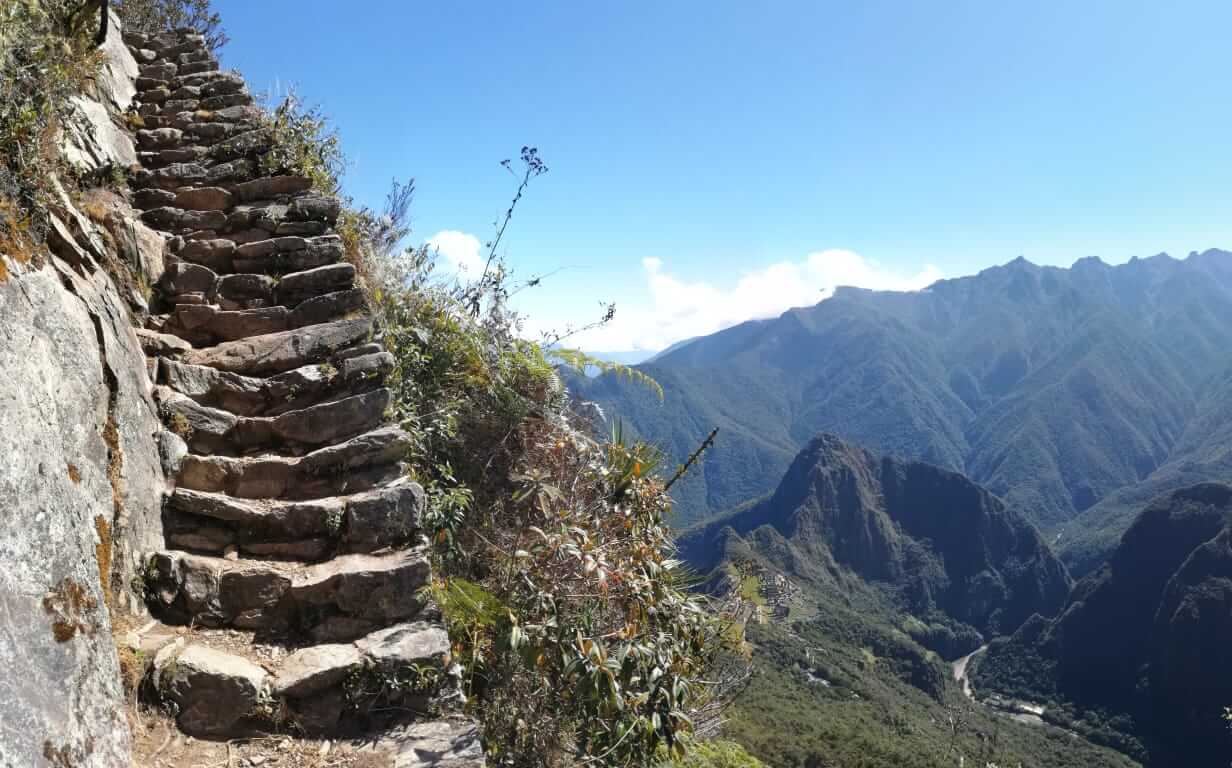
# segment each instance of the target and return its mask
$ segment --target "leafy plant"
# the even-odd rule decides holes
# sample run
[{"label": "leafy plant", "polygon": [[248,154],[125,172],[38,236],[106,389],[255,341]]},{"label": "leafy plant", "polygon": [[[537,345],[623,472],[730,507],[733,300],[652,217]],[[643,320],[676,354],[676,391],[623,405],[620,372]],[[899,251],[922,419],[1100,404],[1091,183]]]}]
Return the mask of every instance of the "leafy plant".
[{"label": "leafy plant", "polygon": [[41,239],[46,227],[45,207],[53,198],[55,179],[64,177],[57,136],[72,113],[71,98],[82,92],[101,64],[101,57],[88,33],[66,33],[65,25],[76,5],[68,0],[26,0],[0,3],[0,244],[9,254],[29,257],[31,245]]},{"label": "leafy plant", "polygon": [[340,178],[345,169],[345,159],[337,132],[319,107],[306,105],[295,91],[291,90],[281,101],[265,110],[264,122],[270,137],[269,150],[260,157],[259,166],[263,175],[301,175],[311,179],[315,188],[324,194],[337,196],[340,191]]},{"label": "leafy plant", "polygon": [[593,369],[601,374],[610,373],[620,379],[644,386],[656,394],[661,402],[664,398],[664,389],[654,378],[635,367],[601,359],[577,349],[559,348],[549,348],[545,353],[551,358],[581,374],[587,374]]},{"label": "leafy plant", "polygon": [[203,35],[210,50],[216,50],[228,42],[228,38],[222,28],[220,15],[212,8],[211,0],[116,0],[115,7],[126,31],[153,34],[183,28],[189,28]]},{"label": "leafy plant", "polygon": [[483,722],[491,761],[508,766],[649,764],[660,753],[680,755],[713,693],[703,680],[728,637],[701,597],[689,592],[665,519],[672,504],[655,472],[660,457],[649,445],[627,440],[620,428],[602,440],[590,434],[588,422],[574,414],[555,367],[591,365],[584,353],[546,348],[520,337],[519,317],[507,310],[509,273],[495,250],[529,181],[547,170],[536,152],[527,147],[517,192],[491,244],[484,274],[472,284],[451,283],[434,277],[432,254],[425,249],[395,250],[406,233],[404,216],[412,185],[396,185],[384,217],[368,212],[356,216],[357,248],[378,280],[372,294],[386,345],[396,362],[387,384],[394,392],[393,414],[413,439],[413,473],[430,495],[422,523],[434,546],[438,581],[431,592],[447,621],[471,706]]}]

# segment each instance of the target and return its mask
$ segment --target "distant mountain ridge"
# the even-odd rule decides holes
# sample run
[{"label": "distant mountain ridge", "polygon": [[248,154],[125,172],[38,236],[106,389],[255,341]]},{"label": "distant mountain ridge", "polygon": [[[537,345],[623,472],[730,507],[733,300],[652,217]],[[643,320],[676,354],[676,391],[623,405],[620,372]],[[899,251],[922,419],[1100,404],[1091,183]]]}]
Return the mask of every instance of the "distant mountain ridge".
[{"label": "distant mountain ridge", "polygon": [[829,434],[813,439],[798,455],[771,496],[739,512],[700,525],[683,533],[678,541],[682,555],[701,572],[727,561],[754,555],[793,577],[815,585],[840,584],[853,588],[848,572],[892,596],[900,609],[925,620],[943,618],[937,631],[965,633],[966,645],[958,648],[954,640],[940,641],[920,627],[918,641],[950,657],[972,650],[981,642],[971,628],[986,636],[1011,632],[1033,614],[1053,615],[1062,607],[1071,586],[1070,577],[1032,525],[992,495],[959,474],[921,462],[878,456]]},{"label": "distant mountain ridge", "polygon": [[1232,462],[1220,435],[1232,434],[1232,374],[1226,352],[1232,346],[1232,254],[1213,250],[1178,260],[1162,255],[1112,266],[1093,258],[1080,260],[1068,269],[1037,266],[1021,258],[970,277],[939,281],[923,291],[906,293],[841,288],[827,301],[696,339],[639,367],[664,385],[665,402],[608,376],[572,383],[577,391],[664,448],[674,460],[683,460],[713,426],[721,427],[720,439],[695,473],[673,489],[683,524],[767,494],[804,443],[819,431],[831,432],[877,451],[916,458],[965,473],[1058,538],[1059,552],[1081,574],[1097,566],[1132,519],[1141,498],[1198,481],[1225,477]]}]

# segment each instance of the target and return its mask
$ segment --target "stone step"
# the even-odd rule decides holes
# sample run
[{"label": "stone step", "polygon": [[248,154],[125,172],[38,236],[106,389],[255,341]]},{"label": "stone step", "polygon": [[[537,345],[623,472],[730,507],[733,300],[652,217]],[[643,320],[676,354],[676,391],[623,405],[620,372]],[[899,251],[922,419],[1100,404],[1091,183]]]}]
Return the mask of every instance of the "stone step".
[{"label": "stone step", "polygon": [[164,525],[168,544],[180,549],[220,554],[233,550],[256,557],[288,556],[303,560],[316,560],[335,553],[367,553],[412,541],[419,531],[425,499],[422,487],[406,478],[399,478],[388,485],[354,494],[300,502],[265,499],[255,500],[178,488],[167,497],[164,508]]},{"label": "stone step", "polygon": [[188,142],[205,146],[211,145],[233,134],[259,127],[263,124],[262,113],[258,107],[250,105],[239,105],[213,110],[200,110],[178,112],[174,114],[148,114],[141,117],[147,129],[164,128],[175,128],[184,132]]},{"label": "stone step", "polygon": [[143,328],[135,328],[134,332],[145,354],[151,357],[180,357],[192,351],[192,345],[180,337]]},{"label": "stone step", "polygon": [[[250,160],[242,159],[212,165],[203,161],[176,163],[153,169],[143,169],[132,175],[132,183],[135,189],[146,189],[150,188],[168,190],[191,185],[208,186],[227,184],[239,187],[242,180],[251,178],[255,173],[255,166]],[[166,220],[170,214],[162,213],[158,215],[157,221]]]},{"label": "stone step", "polygon": [[[272,236],[288,215],[294,202],[287,205],[278,204],[277,221],[258,219],[245,221],[245,236],[255,232],[262,233],[257,239],[238,243],[230,237],[190,240],[175,255],[184,261],[206,267],[218,274],[229,274],[239,272],[279,275],[296,272],[336,263],[344,257],[343,241],[336,235],[309,236]],[[263,217],[269,208],[261,208]]]},{"label": "stone step", "polygon": [[205,156],[215,162],[224,162],[246,157],[251,158],[257,157],[269,151],[272,141],[270,131],[265,128],[249,128],[251,129],[233,131],[226,137],[208,146]]},{"label": "stone step", "polygon": [[186,646],[179,640],[164,647],[154,658],[151,674],[152,684],[162,702],[175,705],[177,725],[186,733],[195,736],[220,736],[230,734],[241,723],[247,713],[254,710],[268,689],[268,673],[261,667],[241,657],[200,645]]},{"label": "stone step", "polygon": [[313,325],[289,331],[269,334],[223,343],[204,349],[189,351],[183,355],[183,362],[251,376],[267,376],[282,373],[305,365],[327,361],[343,349],[366,342],[372,332],[372,319],[360,318]]},{"label": "stone step", "polygon": [[[230,638],[219,639],[207,629],[179,639],[159,650],[147,671],[150,689],[162,704],[172,704],[180,729],[190,735],[201,737],[238,737],[254,732],[287,732],[328,735],[364,732],[373,725],[368,710],[374,705],[428,711],[442,694],[447,696],[453,682],[447,675],[450,659],[449,635],[439,625],[422,622],[405,622],[373,632],[352,642],[312,645],[272,660],[234,645]],[[394,694],[381,682],[391,676],[405,685]]]},{"label": "stone step", "polygon": [[347,289],[323,293],[304,300],[295,305],[290,317],[290,326],[294,328],[323,324],[341,319],[357,317],[368,305],[367,295],[362,288],[353,287]]},{"label": "stone step", "polygon": [[306,177],[296,176],[274,176],[253,179],[248,181],[238,182],[233,185],[232,190],[240,202],[251,202],[290,196],[309,191],[312,187],[312,180]]},{"label": "stone step", "polygon": [[304,272],[292,273],[297,277],[285,287],[279,285],[277,278],[255,273],[230,274],[220,277],[212,270],[197,263],[177,262],[168,267],[157,287],[163,303],[171,305],[170,322],[159,330],[164,333],[172,333],[199,347],[313,325],[319,325],[344,318],[367,306],[367,297],[363,290],[353,286],[354,268],[346,263]]},{"label": "stone step", "polygon": [[224,309],[222,305],[185,302],[186,297],[199,295],[205,300],[205,294],[177,293],[169,295],[175,307],[162,326],[161,332],[174,335],[197,347],[207,347],[219,343],[325,323],[352,317],[366,306],[367,297],[361,288],[352,289],[325,294],[300,302],[292,311],[280,305],[247,309]]},{"label": "stone step", "polygon": [[[304,366],[267,378],[249,377],[208,367],[163,360],[156,381],[192,398],[203,405],[222,409],[239,416],[277,415],[330,399],[363,392],[381,386],[395,364],[392,354],[382,351],[372,351],[351,357],[334,356],[329,362]],[[189,346],[176,336],[164,336],[180,343],[174,354],[179,355],[189,350]]]},{"label": "stone step", "polygon": [[301,457],[265,456],[239,458],[190,454],[184,457],[177,480],[178,487],[246,498],[263,498],[299,500],[361,492],[392,481],[402,473],[402,462],[412,447],[410,435],[395,427],[384,427],[335,445],[318,449]]},{"label": "stone step", "polygon": [[200,98],[190,98],[158,100],[158,95],[154,101],[140,104],[138,114],[144,117],[177,115],[186,112],[203,111],[207,112],[240,106],[252,106],[256,100],[246,89],[228,93],[215,93],[211,95],[205,95],[210,85],[220,81],[225,82],[226,72],[193,72],[195,73],[169,80],[167,87],[173,90],[189,87],[200,88]]},{"label": "stone step", "polygon": [[175,234],[187,234],[203,230],[217,230],[226,226],[227,220],[226,214],[217,210],[187,210],[169,206],[164,206],[145,211],[141,217],[142,221],[150,227]]},{"label": "stone step", "polygon": [[[255,242],[246,234],[252,230],[262,230],[265,234],[257,240],[287,237],[319,237],[325,234],[336,220],[339,212],[337,201],[311,192],[303,192],[282,200],[260,200],[235,206],[228,219],[224,234],[243,234],[245,242]],[[261,249],[261,253],[244,253],[239,256],[248,259],[265,255],[269,252],[299,250],[306,248],[308,244],[289,241],[275,245],[282,247],[255,246],[248,250]]]},{"label": "stone step", "polygon": [[458,717],[448,717],[422,721],[391,729],[389,733],[372,744],[371,751],[378,759],[377,765],[389,765],[395,768],[484,768],[486,763],[479,726],[471,719]]},{"label": "stone step", "polygon": [[[263,118],[263,114],[259,108],[251,105],[238,105],[208,110],[202,110],[192,115],[197,125],[204,122],[217,123],[224,123],[239,126],[252,126],[260,124]],[[190,125],[187,130],[195,134],[199,132]]]},{"label": "stone step", "polygon": [[305,450],[347,439],[371,430],[381,424],[391,400],[390,390],[382,388],[319,403],[273,416],[241,417],[200,403],[167,387],[157,387],[154,394],[164,422],[185,440],[190,450],[196,453],[227,455],[245,455],[262,449],[282,455],[301,455]]},{"label": "stone step", "polygon": [[[173,309],[163,327],[162,331],[179,337],[197,347],[205,347],[222,342],[238,340],[254,336],[290,330],[292,311],[282,306],[276,306],[239,310],[225,310],[214,304],[179,304]],[[329,319],[339,319],[343,313]]]},{"label": "stone step", "polygon": [[[183,143],[171,148],[149,151],[139,151],[137,156],[142,166],[148,169],[155,170],[176,163],[196,163],[206,156],[207,148],[191,143]],[[143,193],[162,191],[150,188],[141,190],[134,194],[133,201],[134,207],[145,210],[167,202],[151,203]]]},{"label": "stone step", "polygon": [[[235,309],[229,307],[268,303],[265,299],[237,297],[229,299],[199,291],[167,291],[165,295],[174,308],[165,318],[159,332],[177,336],[193,346],[201,347],[325,323],[352,317],[367,306],[366,293],[357,287],[316,296],[296,304],[293,310],[280,305]],[[220,304],[204,303],[211,299],[224,302]],[[200,301],[186,301],[190,297],[200,297]]]},{"label": "stone step", "polygon": [[394,551],[381,554],[347,554],[313,565],[268,560],[228,559],[170,550],[153,554],[145,575],[145,589],[154,616],[168,623],[258,630],[279,635],[295,632],[321,642],[349,641],[393,623],[419,618],[427,603],[420,591],[431,582],[431,568],[423,550]]},{"label": "stone step", "polygon": [[284,275],[277,284],[276,297],[278,303],[288,307],[295,307],[308,300],[332,293],[350,291],[354,286],[356,270],[352,264],[343,262]]}]

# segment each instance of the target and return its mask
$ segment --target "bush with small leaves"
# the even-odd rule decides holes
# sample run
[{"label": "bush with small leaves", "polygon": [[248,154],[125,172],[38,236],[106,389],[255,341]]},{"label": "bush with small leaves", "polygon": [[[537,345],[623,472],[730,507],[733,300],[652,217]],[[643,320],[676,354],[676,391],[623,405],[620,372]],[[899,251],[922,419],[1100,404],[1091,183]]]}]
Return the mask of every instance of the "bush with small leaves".
[{"label": "bush with small leaves", "polygon": [[116,0],[115,5],[125,30],[147,34],[153,34],[176,29],[189,28],[203,35],[210,50],[216,50],[229,41],[222,28],[220,15],[212,9],[211,0]]},{"label": "bush with small leaves", "polygon": [[281,101],[265,110],[264,122],[270,136],[270,149],[259,157],[260,169],[264,175],[298,175],[310,178],[315,188],[325,194],[337,196],[340,192],[340,179],[346,164],[337,132],[319,107],[306,105],[293,89]]},{"label": "bush with small leaves", "polygon": [[67,179],[56,139],[71,113],[71,98],[81,93],[100,67],[102,55],[95,49],[91,34],[83,30],[74,32],[69,22],[78,4],[67,0],[24,0],[20,2],[0,2],[0,244],[11,256],[29,253],[30,246],[41,239],[46,224],[45,207],[52,198],[55,178]]},{"label": "bush with small leaves", "polygon": [[[716,618],[703,598],[690,592],[666,520],[671,501],[655,471],[660,457],[647,445],[626,441],[619,429],[604,439],[593,437],[590,424],[575,414],[554,365],[585,366],[595,362],[581,353],[551,348],[521,338],[519,319],[506,308],[508,272],[495,256],[476,283],[451,283],[434,278],[432,254],[424,249],[394,252],[400,236],[363,248],[379,281],[372,294],[385,345],[396,360],[390,379],[396,419],[413,438],[412,471],[431,497],[422,523],[434,545],[438,580],[431,591],[447,622],[471,706],[483,722],[490,760],[505,766],[644,765],[682,755],[714,691],[704,682],[730,637],[730,625]],[[389,232],[400,232],[398,220],[369,214],[363,221]],[[534,170],[520,177],[519,198]]]}]

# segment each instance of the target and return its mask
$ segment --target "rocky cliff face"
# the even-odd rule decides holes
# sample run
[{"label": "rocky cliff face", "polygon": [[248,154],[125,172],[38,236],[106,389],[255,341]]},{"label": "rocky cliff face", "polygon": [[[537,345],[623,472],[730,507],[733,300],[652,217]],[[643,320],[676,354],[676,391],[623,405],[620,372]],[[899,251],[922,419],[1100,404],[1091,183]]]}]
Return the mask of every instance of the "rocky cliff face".
[{"label": "rocky cliff face", "polygon": [[[131,759],[112,617],[144,610],[128,586],[144,555],[162,545],[161,498],[166,485],[158,451],[161,432],[142,349],[133,326],[142,319],[143,299],[132,290],[132,277],[155,279],[163,242],[118,198],[97,199],[98,222],[80,212],[86,205],[64,193],[51,212],[50,250],[27,261],[22,254],[0,253],[8,266],[8,279],[0,282],[0,430],[5,437],[0,469],[0,504],[5,510],[0,539],[0,661],[7,684],[1,710],[5,723],[0,741],[0,765],[128,766]],[[116,39],[105,47],[106,64],[93,92],[77,99],[77,116],[65,138],[65,152],[83,173],[136,156],[132,143],[116,120],[131,101],[136,62]]]},{"label": "rocky cliff face", "polygon": [[[920,616],[937,610],[984,633],[1011,632],[1034,613],[1053,614],[1063,605],[1070,583],[1065,570],[1030,524],[985,490],[958,474],[923,463],[876,456],[828,434],[814,439],[795,459],[772,496],[751,508],[688,533],[682,539],[683,551],[698,568],[709,569],[733,544],[733,537],[764,541],[780,540],[775,556],[791,570],[807,574],[807,561],[849,569],[865,580],[892,590],[906,609]],[[758,533],[768,526],[777,536]]]}]

